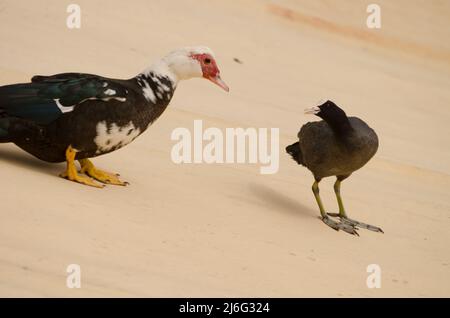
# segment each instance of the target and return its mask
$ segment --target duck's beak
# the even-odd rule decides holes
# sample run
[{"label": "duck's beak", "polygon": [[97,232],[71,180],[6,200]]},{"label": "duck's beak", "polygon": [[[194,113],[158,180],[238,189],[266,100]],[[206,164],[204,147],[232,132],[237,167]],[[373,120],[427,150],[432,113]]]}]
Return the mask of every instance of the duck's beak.
[{"label": "duck's beak", "polygon": [[217,85],[223,89],[227,92],[229,92],[229,88],[226,83],[222,80],[219,74],[218,74],[214,77],[208,77],[209,80]]},{"label": "duck's beak", "polygon": [[315,107],[306,108],[304,111],[305,114],[313,114],[313,115],[318,113],[320,112],[320,108],[317,106],[313,106]]}]

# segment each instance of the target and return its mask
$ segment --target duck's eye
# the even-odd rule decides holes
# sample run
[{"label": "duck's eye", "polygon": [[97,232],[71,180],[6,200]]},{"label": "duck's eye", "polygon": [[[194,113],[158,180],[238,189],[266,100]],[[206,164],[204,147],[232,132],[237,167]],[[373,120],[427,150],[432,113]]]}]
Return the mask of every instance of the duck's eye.
[{"label": "duck's eye", "polygon": [[211,59],[207,58],[204,60],[205,65],[206,64],[210,64],[211,63]]}]

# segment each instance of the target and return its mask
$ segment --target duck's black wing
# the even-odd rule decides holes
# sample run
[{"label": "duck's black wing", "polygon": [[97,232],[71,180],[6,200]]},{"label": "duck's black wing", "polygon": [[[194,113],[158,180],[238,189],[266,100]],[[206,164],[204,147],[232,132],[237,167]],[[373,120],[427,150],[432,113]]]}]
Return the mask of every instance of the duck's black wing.
[{"label": "duck's black wing", "polygon": [[128,93],[127,89],[118,81],[90,74],[76,73],[65,73],[51,76],[33,76],[31,83],[17,84],[9,85],[0,87],[0,118],[21,118],[29,120],[39,124],[47,124],[55,120],[64,113],[72,111],[78,105],[88,100],[99,100],[107,102],[113,99],[125,101]]}]

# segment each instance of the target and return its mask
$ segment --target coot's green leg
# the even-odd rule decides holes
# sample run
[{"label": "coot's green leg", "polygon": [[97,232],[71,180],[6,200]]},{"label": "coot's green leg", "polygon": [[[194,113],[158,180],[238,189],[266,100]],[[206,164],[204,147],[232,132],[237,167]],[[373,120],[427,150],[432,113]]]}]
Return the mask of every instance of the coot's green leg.
[{"label": "coot's green leg", "polygon": [[336,230],[337,231],[342,230],[350,234],[357,235],[358,235],[354,226],[348,223],[339,222],[341,223],[339,223],[329,218],[323,206],[321,198],[320,199],[319,188],[318,184],[321,180],[317,178],[313,184],[312,189],[313,192],[321,213],[322,221],[330,227]]},{"label": "coot's green leg", "polygon": [[329,216],[338,216],[341,220],[341,222],[352,225],[352,226],[367,229],[375,232],[379,232],[384,233],[382,229],[378,227],[368,224],[364,223],[348,218],[347,214],[346,214],[342,199],[340,193],[340,189],[341,181],[342,181],[349,176],[338,176],[336,181],[334,185],[334,189],[338,203],[339,207],[339,214],[333,213],[328,213]]},{"label": "coot's green leg", "polygon": [[334,190],[337,198],[339,209],[339,216],[343,218],[345,218],[347,217],[343,203],[340,193],[340,189],[341,181],[338,177],[334,185]]},{"label": "coot's green leg", "polygon": [[334,185],[334,190],[338,203],[339,209],[339,213],[328,213],[329,216],[345,218],[347,218],[347,217],[343,203],[342,198],[340,194],[340,187],[341,183],[344,179],[348,177],[349,176],[338,176],[336,181]]}]

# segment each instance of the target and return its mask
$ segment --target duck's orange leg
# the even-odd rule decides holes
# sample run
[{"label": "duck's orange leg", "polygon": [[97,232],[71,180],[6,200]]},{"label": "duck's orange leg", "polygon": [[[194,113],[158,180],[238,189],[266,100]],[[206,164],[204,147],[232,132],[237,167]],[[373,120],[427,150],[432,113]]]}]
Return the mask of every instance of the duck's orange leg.
[{"label": "duck's orange leg", "polygon": [[99,188],[103,188],[105,186],[97,183],[87,176],[79,175],[76,168],[75,163],[76,150],[71,146],[69,146],[66,151],[66,158],[67,166],[66,171],[60,174],[60,177],[66,178],[66,179],[86,185]]},{"label": "duck's orange leg", "polygon": [[96,168],[90,160],[86,159],[82,159],[80,160],[79,160],[81,167],[81,172],[103,183],[108,184],[124,186],[128,185],[130,183],[121,181],[118,177],[119,175],[114,173],[110,173]]}]

